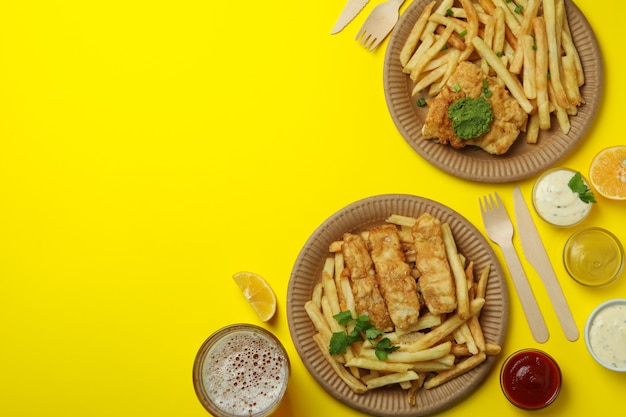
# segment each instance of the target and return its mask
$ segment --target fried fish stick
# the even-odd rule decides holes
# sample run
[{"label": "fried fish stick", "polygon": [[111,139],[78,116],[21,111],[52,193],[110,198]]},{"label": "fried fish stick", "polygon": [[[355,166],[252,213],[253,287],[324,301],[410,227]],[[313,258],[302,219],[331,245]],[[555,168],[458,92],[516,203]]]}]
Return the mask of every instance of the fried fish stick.
[{"label": "fried fish stick", "polygon": [[343,272],[350,279],[352,291],[354,296],[355,307],[359,315],[365,315],[369,316],[371,323],[379,330],[385,332],[393,330],[394,326],[390,318],[384,299],[380,292],[372,260],[368,252],[366,244],[362,237],[358,235],[348,233],[343,236],[342,252],[344,257],[345,267]]},{"label": "fried fish stick", "polygon": [[428,213],[424,213],[417,219],[412,228],[412,232],[416,251],[416,267],[420,273],[419,284],[426,305],[431,313],[436,314],[448,313],[454,310],[457,306],[455,291],[455,283],[450,269],[442,234],[441,221]]},{"label": "fried fish stick", "polygon": [[410,266],[406,263],[399,236],[396,226],[392,225],[384,225],[370,229],[369,240],[371,248],[371,257],[375,266],[376,276],[381,293],[384,299],[392,321],[397,329],[407,329],[416,323],[419,317],[420,304],[418,299],[416,282],[412,276]]}]

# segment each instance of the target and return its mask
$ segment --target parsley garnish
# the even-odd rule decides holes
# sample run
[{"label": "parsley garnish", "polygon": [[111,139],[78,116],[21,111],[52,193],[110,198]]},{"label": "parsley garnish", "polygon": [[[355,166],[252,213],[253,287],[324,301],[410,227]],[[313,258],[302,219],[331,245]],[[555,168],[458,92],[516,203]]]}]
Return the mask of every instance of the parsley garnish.
[{"label": "parsley garnish", "polygon": [[583,202],[587,203],[596,203],[595,197],[593,192],[587,185],[584,181],[580,172],[577,172],[570,180],[568,183],[569,188],[575,193],[579,195],[579,197]]},{"label": "parsley garnish", "polygon": [[[331,338],[329,348],[329,352],[333,355],[347,352],[347,346],[351,345],[352,343],[367,340],[374,346],[376,355],[379,360],[383,360],[387,359],[388,354],[398,349],[400,346],[392,346],[390,339],[386,337],[376,341],[384,333],[376,329],[370,321],[369,317],[364,315],[354,319],[349,311],[343,311],[333,316],[341,326],[347,326],[346,331],[334,332]],[[352,327],[352,331],[347,329]]]}]

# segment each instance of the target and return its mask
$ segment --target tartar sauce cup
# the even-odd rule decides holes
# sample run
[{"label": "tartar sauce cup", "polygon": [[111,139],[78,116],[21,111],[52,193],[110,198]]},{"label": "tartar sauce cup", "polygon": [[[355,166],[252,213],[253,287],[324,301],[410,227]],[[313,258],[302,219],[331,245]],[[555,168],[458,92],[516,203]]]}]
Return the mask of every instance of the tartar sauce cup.
[{"label": "tartar sauce cup", "polygon": [[249,324],[233,324],[216,331],[206,339],[197,353],[193,367],[193,382],[197,397],[206,410],[215,417],[264,417],[269,416],[277,410],[285,394],[290,374],[290,363],[283,345],[272,333],[258,326]]},{"label": "tartar sauce cup", "polygon": [[604,302],[594,309],[588,318],[585,326],[584,335],[587,348],[589,352],[596,362],[607,369],[618,372],[626,372],[626,299],[613,299]]},{"label": "tartar sauce cup", "polygon": [[575,231],[566,242],[563,253],[563,261],[567,272],[574,280],[583,285],[594,287],[605,286],[616,280],[622,273],[624,265],[624,250],[618,238],[608,230],[598,227],[589,227]]},{"label": "tartar sauce cup", "polygon": [[[535,211],[543,220],[552,225],[562,227],[570,227],[581,223],[590,214],[593,203],[587,203],[581,200],[578,194],[571,190],[568,184],[577,171],[569,168],[555,168],[545,172],[537,178],[534,184],[532,194],[532,200]],[[583,176],[582,178],[585,184],[589,187],[589,183]]]},{"label": "tartar sauce cup", "polygon": [[546,407],[555,401],[561,389],[562,377],[560,369],[556,361],[549,354],[537,349],[530,348],[520,350],[510,355],[503,363],[500,374],[500,381],[502,390],[505,396],[513,405],[526,410],[538,410]]}]

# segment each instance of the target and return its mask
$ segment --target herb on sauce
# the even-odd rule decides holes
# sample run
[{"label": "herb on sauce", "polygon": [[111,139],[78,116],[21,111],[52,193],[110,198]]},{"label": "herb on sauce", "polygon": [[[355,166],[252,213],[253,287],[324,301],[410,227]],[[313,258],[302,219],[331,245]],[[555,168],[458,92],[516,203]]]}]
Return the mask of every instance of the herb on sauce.
[{"label": "herb on sauce", "polygon": [[580,172],[577,172],[570,180],[568,183],[568,187],[575,193],[579,196],[580,200],[586,203],[596,203],[595,197],[593,191],[588,187],[584,181]]},{"label": "herb on sauce", "polygon": [[473,99],[470,97],[464,97],[451,104],[448,109],[448,115],[452,122],[452,126],[455,134],[458,138],[465,140],[474,139],[489,131],[491,123],[494,117],[491,105],[484,97],[480,97]]},{"label": "herb on sauce", "polygon": [[333,333],[330,341],[329,352],[333,355],[347,352],[347,346],[355,342],[363,341],[364,337],[374,346],[376,355],[379,360],[387,360],[388,354],[398,349],[400,346],[392,346],[389,338],[383,338],[374,343],[375,339],[378,339],[383,333],[375,328],[373,324],[370,322],[369,317],[364,315],[354,319],[348,309],[333,316],[341,326],[352,327],[352,330],[341,331]]}]

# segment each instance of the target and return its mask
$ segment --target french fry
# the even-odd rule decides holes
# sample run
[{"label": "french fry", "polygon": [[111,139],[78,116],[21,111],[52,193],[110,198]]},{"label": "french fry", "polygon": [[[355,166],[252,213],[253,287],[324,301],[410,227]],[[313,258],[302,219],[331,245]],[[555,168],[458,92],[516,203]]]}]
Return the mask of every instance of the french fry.
[{"label": "french fry", "polygon": [[403,373],[409,371],[411,368],[411,364],[403,363],[394,363],[383,361],[376,359],[370,359],[359,357],[354,357],[346,362],[346,366],[355,366],[359,368],[378,371],[383,372],[394,372]]},{"label": "french fry", "polygon": [[535,144],[538,140],[540,128],[539,123],[539,117],[538,113],[534,113],[529,116],[526,129],[526,142],[530,144]]},{"label": "french fry", "polygon": [[412,74],[413,70],[423,59],[423,57],[429,49],[435,42],[435,36],[431,33],[427,33],[425,38],[421,42],[408,62],[403,68],[403,72],[408,74]]},{"label": "french fry", "polygon": [[507,6],[506,0],[493,0],[494,5],[501,9],[503,12],[504,19],[506,24],[510,29],[515,37],[519,33],[520,25],[516,17],[514,12]]},{"label": "french fry", "polygon": [[428,73],[417,82],[414,86],[412,92],[413,97],[429,86],[443,78],[447,71],[447,65],[445,65],[433,70]]},{"label": "french fry", "polygon": [[452,369],[446,370],[439,373],[433,377],[425,381],[423,387],[427,389],[431,389],[436,387],[464,373],[465,373],[479,365],[486,359],[486,354],[483,352],[479,352],[478,354],[471,356],[455,365]]},{"label": "french fry", "polygon": [[311,299],[318,308],[321,308],[321,299],[323,292],[323,286],[321,283],[317,283],[314,287]]},{"label": "french fry", "polygon": [[557,26],[557,16],[555,0],[543,0],[543,12],[546,29],[546,33],[548,42],[548,60],[550,76],[549,83],[554,87],[555,99],[559,106],[564,107],[568,107],[568,100],[561,81],[560,38],[562,31],[562,20],[561,26]]},{"label": "french fry", "polygon": [[418,372],[419,379],[411,381],[411,387],[407,391],[407,403],[412,406],[416,405],[416,400],[418,391],[419,391],[423,384],[426,374],[422,372]]},{"label": "french fry", "polygon": [[523,60],[523,66],[522,70],[523,74],[523,87],[525,95],[529,99],[535,99],[537,95],[536,78],[536,65],[535,42],[533,36],[527,34],[520,36],[520,41],[522,46]]},{"label": "french fry", "polygon": [[460,0],[462,6],[465,11],[468,26],[466,32],[464,36],[465,42],[465,48],[458,59],[463,61],[468,59],[472,53],[474,49],[472,39],[478,35],[479,26],[479,22],[478,15],[474,6],[471,0]]},{"label": "french fry", "polygon": [[399,215],[395,214],[390,215],[386,220],[387,223],[395,224],[399,226],[401,226],[412,227],[415,222],[416,222],[416,218],[412,217]]},{"label": "french fry", "polygon": [[[526,55],[528,52],[524,47],[523,42],[523,38],[530,35],[532,28],[532,21],[537,15],[541,1],[539,0],[529,0],[527,4],[524,8],[524,12],[519,31],[517,35],[517,43],[515,47],[516,52],[514,58],[509,67],[510,72],[517,74],[521,72],[523,63],[525,65],[524,59],[526,59]],[[532,98],[529,95],[528,98]]]},{"label": "french fry", "polygon": [[[471,316],[467,323],[466,323],[470,333],[473,344],[467,343],[469,351],[474,354],[480,351],[484,351],[486,347],[486,344],[482,328],[479,321],[477,316]],[[475,346],[475,350],[473,349]]]},{"label": "french fry", "polygon": [[490,265],[486,265],[481,272],[478,280],[476,288],[477,288],[475,298],[486,298],[486,289],[490,272]]},{"label": "french fry", "polygon": [[545,130],[550,129],[551,125],[550,114],[550,104],[548,94],[548,75],[549,71],[548,44],[545,22],[543,16],[539,16],[533,19],[533,24],[535,36],[536,52],[536,87],[537,111],[539,118],[539,125],[540,129]]},{"label": "french fry", "polygon": [[394,373],[377,377],[368,380],[366,385],[369,390],[397,383],[416,380],[419,379],[419,375],[413,371],[408,371],[403,373]]},{"label": "french fry", "polygon": [[426,65],[438,52],[440,52],[447,42],[454,29],[452,26],[448,26],[444,32],[427,50],[419,61],[411,71],[410,76],[412,80],[416,81]]},{"label": "french fry", "polygon": [[459,326],[453,333],[456,340],[460,338],[459,342],[463,343],[467,346],[469,351],[473,354],[477,354],[479,350],[477,346],[473,336],[468,325],[469,321],[473,318],[470,317],[467,322]]},{"label": "french fry", "polygon": [[428,20],[436,1],[433,1],[427,4],[414,25],[407,39],[400,52],[400,60],[403,67],[406,66],[411,57],[414,53]]},{"label": "french fry", "polygon": [[455,283],[456,287],[457,305],[457,313],[462,319],[466,319],[470,316],[469,299],[467,289],[467,283],[464,269],[460,262],[456,245],[449,224],[445,223],[441,223],[441,228],[446,251],[448,259]]},{"label": "french fry", "polygon": [[525,95],[521,87],[518,79],[514,78],[498,57],[495,52],[486,45],[482,39],[478,37],[474,37],[472,41],[478,53],[489,63],[496,73],[503,81],[509,90],[511,94],[518,102],[524,111],[531,113],[534,108],[533,106]]},{"label": "french fry", "polygon": [[[445,16],[447,10],[453,7],[454,0],[442,0],[440,4],[435,11],[431,14],[431,18],[437,15],[441,16]],[[425,35],[428,33],[432,33],[436,30],[438,23],[434,22],[429,19],[423,34],[421,40],[424,41]]]},{"label": "french fry", "polygon": [[[437,343],[452,332],[466,321],[466,319],[461,318],[458,313],[449,317],[440,325],[433,329],[415,342],[415,349],[417,350],[429,348]],[[483,299],[475,299],[470,304],[470,310],[471,314],[477,314],[484,304],[485,300]]]},{"label": "french fry", "polygon": [[[416,351],[408,350],[402,350],[402,347],[398,350],[389,354],[386,361],[390,363],[405,363],[410,364],[410,363],[434,360],[438,359],[450,353],[452,343],[448,341],[426,349]],[[359,355],[360,358],[376,360],[375,352],[372,350],[362,350]]]}]

